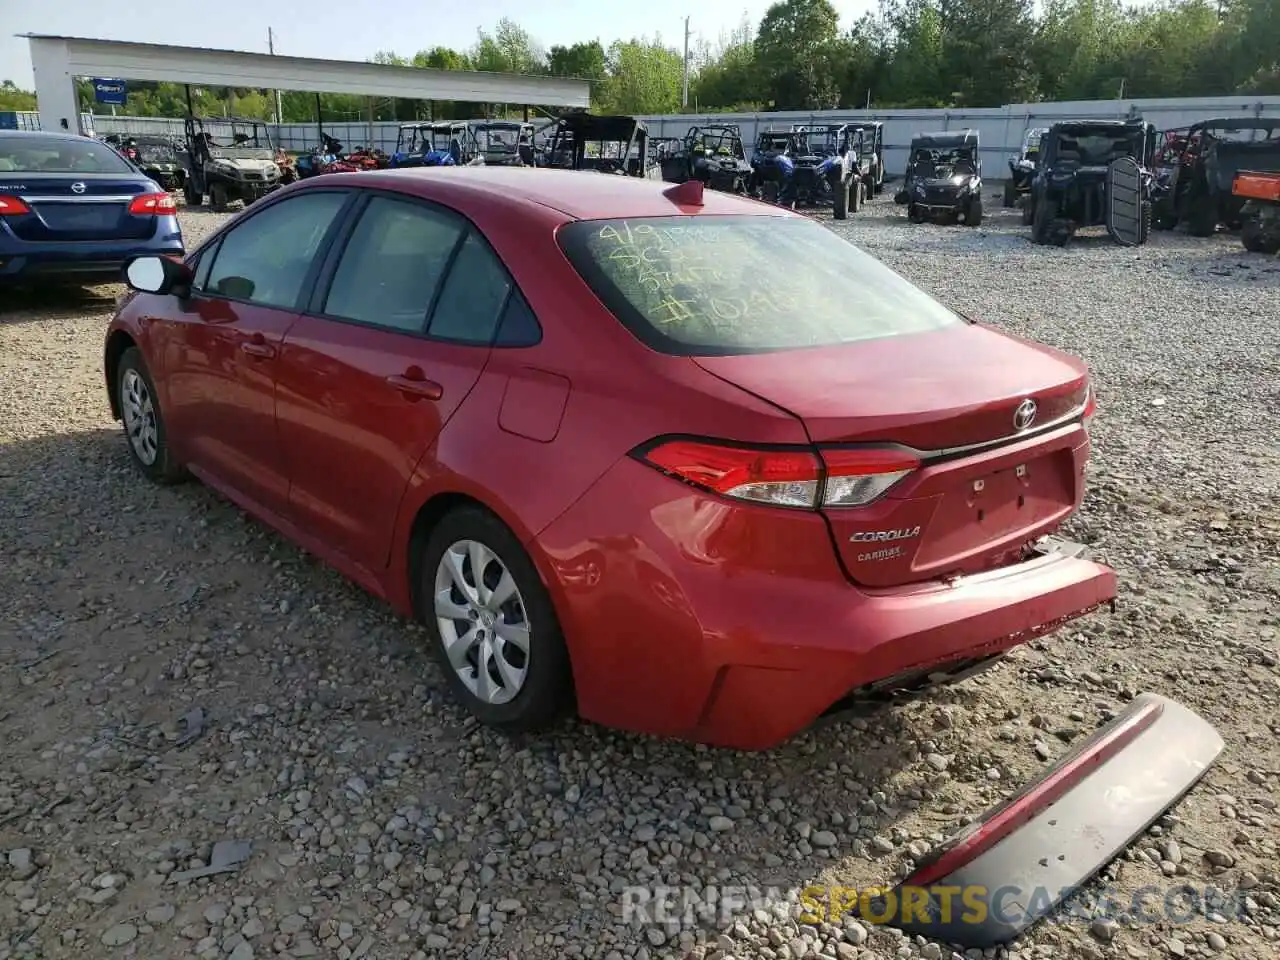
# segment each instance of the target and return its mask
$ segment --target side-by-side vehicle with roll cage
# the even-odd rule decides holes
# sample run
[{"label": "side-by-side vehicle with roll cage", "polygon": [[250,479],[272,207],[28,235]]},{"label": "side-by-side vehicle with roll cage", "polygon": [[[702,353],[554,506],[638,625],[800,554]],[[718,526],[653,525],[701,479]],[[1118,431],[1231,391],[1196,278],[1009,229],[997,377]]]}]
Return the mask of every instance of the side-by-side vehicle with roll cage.
[{"label": "side-by-side vehicle with roll cage", "polygon": [[1061,122],[1052,126],[1042,139],[1041,156],[1032,190],[1032,243],[1065,246],[1080,228],[1103,226],[1116,242],[1129,247],[1147,242],[1153,218],[1154,175],[1148,165],[1159,135],[1153,125],[1139,118],[1128,120],[1088,120]]},{"label": "side-by-side vehicle with roll cage", "polygon": [[[282,172],[275,159],[277,152],[266,123],[252,118],[205,118],[188,114],[184,122],[186,165],[183,180],[184,197],[189,206],[199,206],[207,195],[211,207],[217,211],[224,210],[230,202],[239,201],[250,204],[283,185]],[[211,131],[210,127],[229,128],[228,143],[219,143]]]},{"label": "side-by-side vehicle with roll cage", "polygon": [[864,181],[867,185],[865,196],[879,195],[883,190],[886,179],[883,155],[883,122],[868,120],[851,120],[843,125],[851,135],[856,131],[861,131],[861,145],[859,151],[859,159]]},{"label": "side-by-side vehicle with roll cage", "polygon": [[[863,125],[847,123],[835,123],[826,125],[802,124],[793,125],[792,132],[803,139],[808,148],[808,156],[819,161],[817,165],[817,177],[825,182],[825,192],[830,199],[834,219],[846,219],[849,212],[857,212],[873,192],[876,172],[871,153],[866,146],[866,134]],[[808,158],[797,158],[797,171],[812,164]],[[811,190],[820,200],[822,190]]]},{"label": "side-by-side vehicle with roll cage", "polygon": [[148,135],[115,134],[102,137],[103,141],[111,145],[127,159],[166,191],[181,189],[185,176],[184,161],[180,141],[168,136],[152,134]]},{"label": "side-by-side vehicle with roll cage", "polygon": [[1030,224],[1030,206],[1022,202],[1030,193],[1036,170],[1041,141],[1048,128],[1043,126],[1026,129],[1018,154],[1008,160],[1010,175],[1003,187],[1002,205],[1006,208],[1020,206],[1024,209],[1024,224]]},{"label": "side-by-side vehicle with roll cage", "polygon": [[682,183],[691,179],[699,180],[710,189],[728,192],[746,193],[752,174],[752,166],[747,160],[740,129],[737,125],[712,124],[692,127],[678,145],[667,152],[659,161],[663,180],[674,183]]},{"label": "side-by-side vehicle with roll cage", "polygon": [[1202,237],[1212,235],[1220,224],[1238,230],[1244,222],[1242,211],[1245,200],[1233,192],[1234,177],[1239,171],[1262,172],[1280,171],[1280,118],[1221,118],[1202,121],[1187,128],[1182,152],[1174,161],[1167,182],[1167,194],[1158,205],[1157,226],[1170,229],[1180,223],[1186,223],[1188,234]]},{"label": "side-by-side vehicle with roll cage", "polygon": [[[395,151],[391,154],[390,167],[395,168],[431,166],[451,166],[457,164],[449,150],[448,130],[443,125],[430,121],[400,124]],[[435,131],[438,126],[443,128],[440,143],[436,142]]]},{"label": "side-by-side vehicle with roll cage", "polygon": [[508,120],[473,120],[465,122],[467,129],[476,146],[477,152],[485,165],[497,166],[512,165],[519,166],[534,165],[534,128],[532,123]]},{"label": "side-by-side vehicle with roll cage", "polygon": [[1280,171],[1238,171],[1233,178],[1232,194],[1241,202],[1241,240],[1244,248],[1252,252],[1274,254],[1280,251]]},{"label": "side-by-side vehicle with roll cage", "polygon": [[895,202],[906,205],[909,220],[915,224],[929,220],[953,223],[963,221],[965,225],[975,227],[981,224],[983,216],[980,145],[978,131],[969,129],[920,134],[912,138],[903,186],[895,196]]},{"label": "side-by-side vehicle with roll cage", "polygon": [[751,159],[752,175],[748,185],[748,194],[776,203],[781,195],[783,186],[790,178],[795,166],[794,158],[803,152],[800,136],[790,131],[767,129],[759,132]]},{"label": "side-by-side vehicle with roll cage", "polygon": [[597,115],[586,113],[570,113],[560,118],[555,125],[546,154],[546,165],[554,168],[630,176],[648,179],[661,179],[661,167],[651,163],[648,142],[648,129],[645,123],[633,116]]}]

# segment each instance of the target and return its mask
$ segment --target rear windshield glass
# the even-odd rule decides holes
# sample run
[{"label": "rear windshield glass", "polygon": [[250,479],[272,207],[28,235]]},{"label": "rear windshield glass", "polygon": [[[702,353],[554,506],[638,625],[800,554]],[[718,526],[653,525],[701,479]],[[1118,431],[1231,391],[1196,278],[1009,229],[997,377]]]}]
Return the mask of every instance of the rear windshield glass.
[{"label": "rear windshield glass", "polygon": [[93,141],[82,141],[53,137],[0,135],[0,172],[39,173],[128,173],[132,168],[107,143]]},{"label": "rear windshield glass", "polygon": [[658,351],[681,355],[726,355],[825,346],[934,330],[966,321],[869,255],[809,219],[771,216],[679,217],[581,221],[560,229],[561,245],[574,266],[610,310],[643,341]]}]

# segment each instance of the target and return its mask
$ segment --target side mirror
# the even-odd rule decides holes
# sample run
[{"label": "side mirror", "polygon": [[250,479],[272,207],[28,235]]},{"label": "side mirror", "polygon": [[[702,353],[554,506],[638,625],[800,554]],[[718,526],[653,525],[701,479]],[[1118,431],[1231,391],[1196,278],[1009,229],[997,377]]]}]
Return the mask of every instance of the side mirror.
[{"label": "side mirror", "polygon": [[173,294],[184,297],[189,290],[194,278],[190,269],[181,260],[162,256],[140,256],[129,261],[125,269],[126,282],[132,289],[142,292],[164,295]]}]

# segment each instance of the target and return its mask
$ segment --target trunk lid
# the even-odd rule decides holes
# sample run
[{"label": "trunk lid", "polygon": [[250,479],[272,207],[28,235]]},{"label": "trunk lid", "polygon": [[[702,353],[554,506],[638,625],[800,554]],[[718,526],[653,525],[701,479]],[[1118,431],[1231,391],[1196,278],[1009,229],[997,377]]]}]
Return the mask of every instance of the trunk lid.
[{"label": "trunk lid", "polygon": [[[976,324],[931,332],[810,350],[695,358],[696,363],[709,372],[801,418],[812,441],[820,446],[873,444],[907,447],[921,454],[921,466],[868,506],[825,508],[838,553],[852,581],[871,586],[888,586],[986,569],[1016,560],[1030,541],[1055,529],[1080,501],[1088,437],[1077,421],[1089,389],[1086,367],[1074,358]],[[1037,405],[1030,427],[1015,427],[1015,412],[1028,399]]]},{"label": "trunk lid", "polygon": [[17,237],[30,242],[72,242],[149,238],[155,230],[155,217],[129,215],[129,204],[136,196],[150,192],[154,188],[144,177],[134,174],[62,174],[23,173],[14,175],[20,190],[10,190],[0,175],[0,192],[16,195],[32,209],[30,214],[7,218],[7,222]]}]

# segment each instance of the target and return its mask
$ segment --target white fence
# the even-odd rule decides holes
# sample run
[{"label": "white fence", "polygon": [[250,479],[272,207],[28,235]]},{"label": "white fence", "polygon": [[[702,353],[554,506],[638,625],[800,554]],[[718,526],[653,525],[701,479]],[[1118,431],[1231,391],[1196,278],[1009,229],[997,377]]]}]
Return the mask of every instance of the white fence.
[{"label": "white fence", "polygon": [[[661,116],[644,117],[653,136],[683,136],[691,126],[712,123],[734,123],[740,126],[749,151],[759,131],[773,127],[789,128],[794,123],[824,123],[834,119],[875,119],[883,122],[887,172],[898,175],[904,170],[910,138],[916,133],[971,128],[978,132],[987,173],[992,179],[1003,176],[1006,158],[1019,148],[1024,131],[1030,127],[1051,125],[1054,121],[1074,119],[1117,119],[1141,116],[1161,129],[1179,128],[1205,118],[1259,116],[1280,117],[1280,96],[1054,102],[1010,105],[994,108],[910,110],[872,110]],[[325,122],[324,131],[342,142],[347,149],[370,144],[389,152],[395,148],[399,124],[393,122]],[[90,118],[95,133],[156,133],[182,136],[182,119],[97,116]],[[291,151],[305,151],[320,141],[316,124],[283,124],[271,129],[279,145]],[[219,123],[209,127],[216,139],[220,136]]]}]

